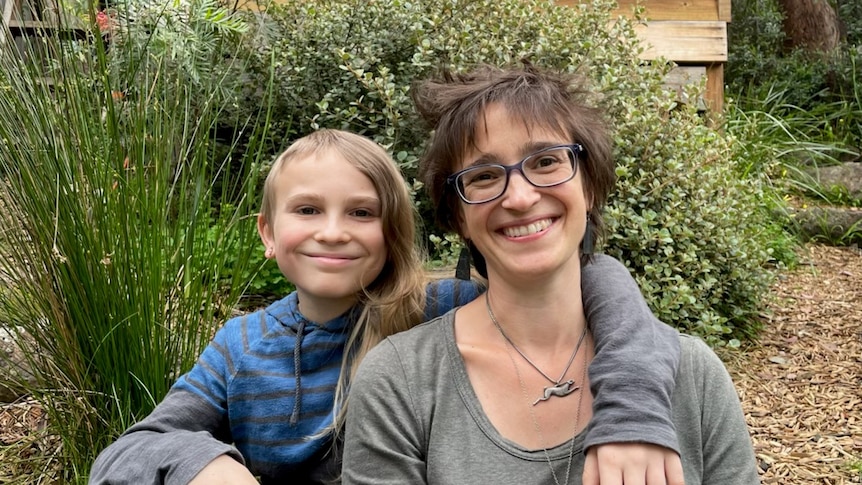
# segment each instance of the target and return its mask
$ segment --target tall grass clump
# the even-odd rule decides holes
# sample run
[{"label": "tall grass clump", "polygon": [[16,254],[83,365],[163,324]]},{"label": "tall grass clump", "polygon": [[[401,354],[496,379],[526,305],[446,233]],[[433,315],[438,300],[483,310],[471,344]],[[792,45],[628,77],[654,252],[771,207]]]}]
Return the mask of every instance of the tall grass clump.
[{"label": "tall grass clump", "polygon": [[236,101],[241,59],[232,55],[246,24],[210,0],[184,2],[121,2],[110,12],[100,12],[95,2],[79,4],[58,15],[62,28],[44,31],[26,43],[0,42],[0,204],[7,212],[9,224],[0,234],[0,274],[13,290],[0,293],[1,315],[14,315],[15,325],[10,327],[35,375],[35,383],[21,383],[48,413],[48,432],[61,438],[59,477],[61,483],[85,483],[92,458],[130,424],[148,413],[167,391],[178,375],[188,369],[210,338],[214,327],[237,301],[246,283],[238,278],[247,268],[248,254],[235,254],[235,247],[248,247],[255,236],[251,214],[257,175],[253,169],[267,156],[259,140],[266,139],[266,110],[259,110],[261,119],[239,119],[227,109]]}]

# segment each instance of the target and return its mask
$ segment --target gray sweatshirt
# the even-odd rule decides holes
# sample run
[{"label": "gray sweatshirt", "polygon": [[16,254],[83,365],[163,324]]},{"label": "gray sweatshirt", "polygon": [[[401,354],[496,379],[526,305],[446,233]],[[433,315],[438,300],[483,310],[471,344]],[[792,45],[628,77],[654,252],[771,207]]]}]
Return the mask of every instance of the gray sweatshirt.
[{"label": "gray sweatshirt", "polygon": [[[345,485],[422,484],[465,485],[553,483],[548,459],[553,463],[557,477],[564,479],[569,459],[569,441],[548,450],[528,450],[501,436],[484,413],[470,383],[454,335],[454,311],[446,315],[407,332],[388,338],[365,358],[351,387],[345,444],[343,479]],[[683,334],[680,338],[681,356],[672,401],[673,419],[678,436],[686,485],[751,485],[759,482],[753,449],[736,391],[721,361],[701,340]],[[575,440],[571,475],[575,483],[581,483],[584,460],[584,435],[583,431]],[[637,408],[637,395],[632,395],[633,407]]]}]

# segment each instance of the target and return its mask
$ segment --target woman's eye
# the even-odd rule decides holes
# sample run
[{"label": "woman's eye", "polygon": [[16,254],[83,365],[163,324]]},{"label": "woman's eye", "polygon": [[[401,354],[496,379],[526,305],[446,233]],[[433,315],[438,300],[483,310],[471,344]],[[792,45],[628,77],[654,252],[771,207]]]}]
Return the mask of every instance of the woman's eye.
[{"label": "woman's eye", "polygon": [[551,156],[546,156],[537,160],[536,165],[538,168],[545,167],[550,167],[561,162],[558,158]]},{"label": "woman's eye", "polygon": [[481,184],[492,182],[496,180],[501,176],[498,170],[486,169],[488,170],[478,170],[464,175],[463,179],[464,185]]}]

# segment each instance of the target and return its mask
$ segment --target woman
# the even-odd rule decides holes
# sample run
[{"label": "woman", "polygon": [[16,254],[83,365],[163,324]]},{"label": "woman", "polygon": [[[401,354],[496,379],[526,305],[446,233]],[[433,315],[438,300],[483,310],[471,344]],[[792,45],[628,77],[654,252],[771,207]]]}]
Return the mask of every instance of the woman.
[{"label": "woman", "polygon": [[[580,276],[596,233],[602,226],[601,211],[614,180],[609,137],[598,111],[587,104],[587,93],[576,88],[572,77],[540,72],[528,65],[525,70],[500,70],[484,66],[469,74],[425,82],[415,96],[419,110],[436,130],[421,169],[442,225],[458,232],[471,248],[478,269],[488,277],[486,295],[437,319],[386,340],[364,359],[351,386],[344,459],[344,484],[420,483],[445,484],[530,483],[581,483],[600,483],[593,452],[583,452],[602,443],[628,441],[620,437],[591,433],[594,401],[587,372],[596,344],[587,328]],[[671,406],[686,484],[749,484],[759,482],[752,448],[735,389],[719,359],[698,339],[680,335],[681,357]],[[681,483],[677,472],[653,465],[638,475],[600,476],[601,483],[650,484]],[[640,378],[640,368],[621,366],[617,372]],[[666,436],[656,436],[656,448],[669,447]],[[637,414],[637,394],[625,411]]]}]

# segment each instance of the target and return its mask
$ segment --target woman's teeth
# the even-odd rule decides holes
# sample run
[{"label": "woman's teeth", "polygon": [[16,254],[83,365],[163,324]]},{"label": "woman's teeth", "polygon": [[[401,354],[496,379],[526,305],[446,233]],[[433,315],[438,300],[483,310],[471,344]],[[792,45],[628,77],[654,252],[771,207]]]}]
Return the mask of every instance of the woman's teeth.
[{"label": "woman's teeth", "polygon": [[505,228],[503,231],[507,237],[522,237],[540,232],[548,228],[551,224],[551,219],[547,219],[539,221],[523,226]]}]

